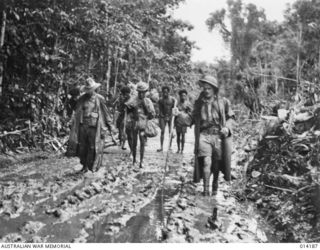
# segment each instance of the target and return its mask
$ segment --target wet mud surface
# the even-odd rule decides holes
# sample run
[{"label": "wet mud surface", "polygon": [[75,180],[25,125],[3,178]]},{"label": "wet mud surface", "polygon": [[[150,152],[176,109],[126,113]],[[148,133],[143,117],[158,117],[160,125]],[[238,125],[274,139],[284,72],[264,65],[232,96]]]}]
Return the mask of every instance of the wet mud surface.
[{"label": "wet mud surface", "polygon": [[[237,182],[226,184],[221,176],[218,196],[202,197],[202,184],[192,184],[193,131],[189,130],[187,137],[187,144],[184,154],[175,154],[176,146],[174,141],[172,150],[169,154],[168,172],[164,171],[166,152],[156,153],[159,143],[159,138],[149,138],[145,158],[144,169],[139,169],[138,165],[132,166],[129,150],[123,151],[118,147],[106,148],[104,157],[103,166],[97,173],[80,173],[81,166],[78,159],[59,156],[39,160],[24,164],[19,164],[4,168],[0,172],[0,242],[102,242],[106,243],[117,242],[143,243],[156,242],[277,242],[272,235],[272,229],[262,221],[249,203],[240,201],[234,191],[239,186]],[[241,177],[241,167],[234,167],[239,172]]]}]

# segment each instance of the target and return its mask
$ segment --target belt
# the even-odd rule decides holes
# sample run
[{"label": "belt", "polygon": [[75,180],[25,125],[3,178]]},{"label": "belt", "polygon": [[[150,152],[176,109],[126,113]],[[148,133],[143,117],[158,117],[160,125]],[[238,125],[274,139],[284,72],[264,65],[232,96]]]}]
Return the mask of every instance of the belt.
[{"label": "belt", "polygon": [[200,133],[211,135],[219,135],[220,133],[220,129],[217,127],[208,127],[210,128],[205,128],[201,129],[200,127]]}]

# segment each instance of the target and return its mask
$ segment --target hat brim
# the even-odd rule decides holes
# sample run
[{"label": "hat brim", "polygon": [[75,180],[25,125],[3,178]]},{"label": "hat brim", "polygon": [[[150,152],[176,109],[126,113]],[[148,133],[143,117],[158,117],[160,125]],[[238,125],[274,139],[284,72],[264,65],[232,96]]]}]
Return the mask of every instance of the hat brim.
[{"label": "hat brim", "polygon": [[217,89],[219,89],[219,86],[215,83],[205,80],[201,79],[203,80],[199,80],[199,85],[204,84],[208,84]]},{"label": "hat brim", "polygon": [[89,92],[88,91],[94,90],[100,87],[102,85],[99,83],[95,83],[95,85],[91,87],[83,86],[82,86],[81,90],[85,92]]}]

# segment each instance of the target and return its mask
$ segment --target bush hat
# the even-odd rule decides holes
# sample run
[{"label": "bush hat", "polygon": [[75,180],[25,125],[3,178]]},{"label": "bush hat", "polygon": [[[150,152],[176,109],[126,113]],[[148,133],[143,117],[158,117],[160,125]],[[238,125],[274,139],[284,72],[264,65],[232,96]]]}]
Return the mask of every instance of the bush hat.
[{"label": "bush hat", "polygon": [[84,86],[83,84],[82,88],[81,86],[82,91],[87,92],[94,90],[101,86],[101,84],[96,82],[95,82],[93,78],[89,77],[89,79],[88,77],[86,81]]},{"label": "bush hat", "polygon": [[206,75],[208,76],[205,76],[199,80],[199,84],[204,83],[210,84],[212,86],[217,89],[219,89],[219,86],[216,78],[212,76]]},{"label": "bush hat", "polygon": [[146,83],[141,81],[137,84],[137,91],[140,92],[144,92],[148,91],[149,87],[150,86]]}]

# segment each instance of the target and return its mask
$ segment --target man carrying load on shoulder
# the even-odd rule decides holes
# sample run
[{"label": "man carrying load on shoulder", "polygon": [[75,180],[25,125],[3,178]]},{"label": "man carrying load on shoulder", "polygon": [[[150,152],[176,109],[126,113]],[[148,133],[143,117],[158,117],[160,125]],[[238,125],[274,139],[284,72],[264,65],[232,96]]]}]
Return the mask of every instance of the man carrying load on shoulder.
[{"label": "man carrying load on shoulder", "polygon": [[[194,182],[198,183],[203,177],[203,183],[204,189],[203,196],[209,196],[209,182],[211,174],[214,176],[212,186],[212,195],[217,195],[218,185],[219,170],[223,170],[225,174],[224,178],[228,180],[230,175],[230,161],[226,160],[228,157],[231,158],[231,141],[227,140],[232,136],[232,125],[234,116],[229,99],[218,96],[219,88],[216,77],[206,76],[200,80],[199,83],[203,90],[195,103],[192,117],[195,125],[195,159]],[[225,146],[225,142],[229,142],[229,145]],[[226,175],[226,171],[229,171],[228,177]]]},{"label": "man carrying load on shoulder", "polygon": [[143,162],[145,146],[145,130],[147,126],[147,121],[155,117],[155,110],[152,101],[146,97],[146,93],[149,88],[149,84],[142,82],[138,82],[137,87],[138,95],[133,97],[127,102],[125,104],[127,108],[128,117],[131,117],[130,124],[129,126],[128,124],[126,129],[128,138],[128,142],[132,153],[133,159],[133,164],[137,163],[136,162],[136,152],[138,136],[140,141],[140,168],[144,167],[143,166]]}]

